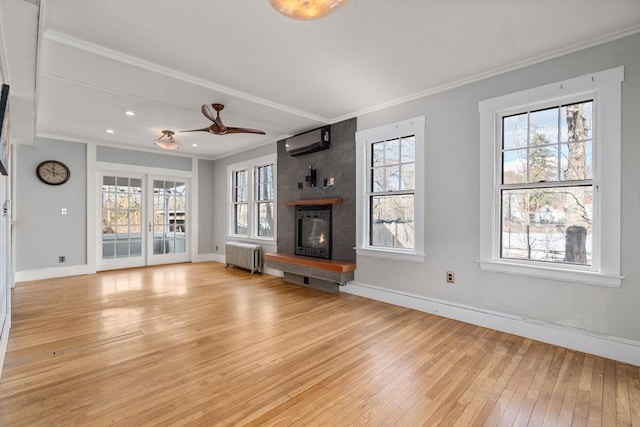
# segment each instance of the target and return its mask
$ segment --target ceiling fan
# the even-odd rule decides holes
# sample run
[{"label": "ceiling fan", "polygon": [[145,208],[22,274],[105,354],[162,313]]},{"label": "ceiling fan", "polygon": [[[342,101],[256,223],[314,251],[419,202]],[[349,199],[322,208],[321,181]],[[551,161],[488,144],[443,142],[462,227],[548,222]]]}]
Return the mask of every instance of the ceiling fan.
[{"label": "ceiling fan", "polygon": [[264,131],[248,128],[228,127],[223,124],[220,117],[220,111],[224,109],[224,104],[215,103],[211,105],[216,112],[215,118],[207,105],[202,105],[201,110],[204,116],[214,123],[208,127],[200,129],[186,130],[179,132],[195,132],[199,131],[208,132],[217,135],[222,135],[236,133],[260,134],[265,135]]}]

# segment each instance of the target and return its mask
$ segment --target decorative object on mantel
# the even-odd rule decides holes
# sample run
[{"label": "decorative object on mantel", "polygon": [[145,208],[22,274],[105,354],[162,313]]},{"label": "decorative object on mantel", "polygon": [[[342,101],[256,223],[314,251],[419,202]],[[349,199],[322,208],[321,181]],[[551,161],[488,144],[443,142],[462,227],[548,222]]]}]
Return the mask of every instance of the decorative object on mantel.
[{"label": "decorative object on mantel", "polygon": [[312,169],[312,165],[309,165],[309,173],[306,177],[305,175],[305,180],[307,184],[307,186],[312,187],[316,187],[316,169]]},{"label": "decorative object on mantel", "polygon": [[325,191],[329,188],[333,186],[335,182],[334,178],[325,178],[324,181],[324,186],[322,187],[318,187],[316,191],[321,195],[324,195]]},{"label": "decorative object on mantel", "polygon": [[154,143],[157,146],[166,150],[174,150],[180,147],[178,143],[175,140],[173,136],[175,131],[167,130],[163,130],[162,133],[163,135],[158,138]]},{"label": "decorative object on mantel", "polygon": [[338,204],[342,203],[343,199],[339,197],[337,198],[331,198],[313,199],[297,200],[281,202],[277,203],[281,206],[288,206],[292,207],[297,206],[308,206],[327,205],[331,205]]},{"label": "decorative object on mantel", "polygon": [[321,18],[331,13],[340,6],[345,4],[348,0],[269,0],[269,2],[273,8],[283,15],[293,19],[302,20],[312,20]]}]

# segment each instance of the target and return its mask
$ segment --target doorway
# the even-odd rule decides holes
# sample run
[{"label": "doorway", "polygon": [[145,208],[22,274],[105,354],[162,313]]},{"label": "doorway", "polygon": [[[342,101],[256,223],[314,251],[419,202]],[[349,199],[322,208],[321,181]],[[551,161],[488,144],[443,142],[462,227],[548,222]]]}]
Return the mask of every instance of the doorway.
[{"label": "doorway", "polygon": [[182,262],[189,261],[188,244],[188,179],[182,178],[141,175],[122,173],[104,173],[99,176],[100,188],[100,210],[101,238],[98,245],[97,270],[105,270]]}]

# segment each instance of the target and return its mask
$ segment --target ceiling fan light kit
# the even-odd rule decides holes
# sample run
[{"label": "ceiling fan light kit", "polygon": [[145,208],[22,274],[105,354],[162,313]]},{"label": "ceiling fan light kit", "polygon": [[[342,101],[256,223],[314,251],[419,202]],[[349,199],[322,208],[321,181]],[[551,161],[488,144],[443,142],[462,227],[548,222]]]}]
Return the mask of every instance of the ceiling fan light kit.
[{"label": "ceiling fan light kit", "polygon": [[344,5],[349,0],[269,0],[269,2],[273,8],[283,15],[293,19],[302,20],[309,20],[318,19],[328,15],[340,6]]},{"label": "ceiling fan light kit", "polygon": [[170,130],[163,130],[161,136],[153,143],[159,147],[168,150],[174,150],[179,148],[179,144],[175,140],[173,136],[174,132]]}]

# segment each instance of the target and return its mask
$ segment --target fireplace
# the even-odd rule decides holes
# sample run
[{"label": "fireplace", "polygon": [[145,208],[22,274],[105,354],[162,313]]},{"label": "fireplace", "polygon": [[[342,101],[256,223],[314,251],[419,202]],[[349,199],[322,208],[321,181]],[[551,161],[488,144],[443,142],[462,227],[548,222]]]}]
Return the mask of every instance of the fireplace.
[{"label": "fireplace", "polygon": [[331,259],[332,223],[331,225],[332,209],[331,205],[323,205],[319,206],[296,206],[296,222],[295,237],[296,241],[295,254],[326,259]]}]

